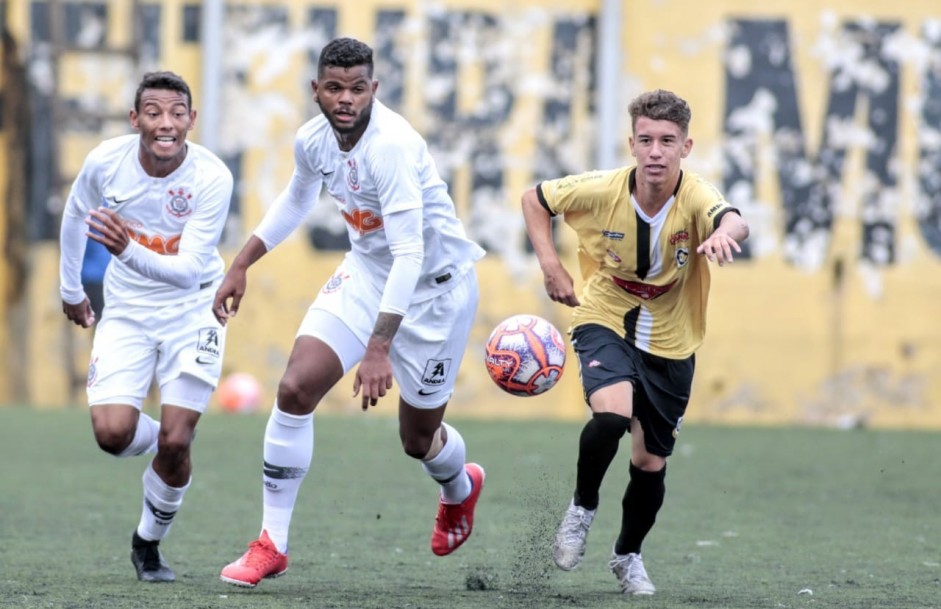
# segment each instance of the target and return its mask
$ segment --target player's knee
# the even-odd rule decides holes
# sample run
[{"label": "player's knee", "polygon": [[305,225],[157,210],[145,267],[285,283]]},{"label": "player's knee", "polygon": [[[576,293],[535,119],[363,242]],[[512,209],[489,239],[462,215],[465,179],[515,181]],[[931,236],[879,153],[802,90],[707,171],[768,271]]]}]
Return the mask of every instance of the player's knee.
[{"label": "player's knee", "polygon": [[107,453],[117,456],[121,454],[130,444],[133,440],[134,436],[134,430],[110,426],[99,425],[93,428],[94,437],[100,449]]},{"label": "player's knee", "polygon": [[313,392],[302,383],[291,377],[284,376],[279,383],[277,392],[278,408],[282,411],[286,413],[299,416],[308,414],[313,411],[319,401],[321,395]]},{"label": "player's knee", "polygon": [[[408,456],[418,460],[423,460],[430,453],[435,441],[439,436],[439,431],[429,435],[421,434],[417,434],[413,432],[407,432],[401,431],[400,437],[403,449]],[[439,446],[438,451],[441,451]]]},{"label": "player's knee", "polygon": [[161,430],[158,439],[158,452],[164,460],[172,462],[180,462],[187,458],[192,440],[192,431],[188,429],[182,429],[178,430],[168,431]]},{"label": "player's knee", "polygon": [[618,413],[610,412],[599,412],[593,414],[593,420],[598,427],[600,432],[615,439],[620,439],[624,434],[630,430],[631,422],[630,418]]}]

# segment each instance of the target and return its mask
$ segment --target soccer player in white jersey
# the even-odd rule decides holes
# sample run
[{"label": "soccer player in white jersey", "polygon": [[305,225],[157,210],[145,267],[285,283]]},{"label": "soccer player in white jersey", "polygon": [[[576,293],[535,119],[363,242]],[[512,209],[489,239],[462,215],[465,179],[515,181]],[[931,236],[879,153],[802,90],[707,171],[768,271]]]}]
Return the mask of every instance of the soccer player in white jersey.
[{"label": "soccer player in white jersey", "polygon": [[[132,537],[131,559],[140,581],[165,582],[176,579],[158,547],[175,519],[191,480],[190,445],[198,422],[218,381],[221,369],[226,331],[211,312],[212,298],[225,269],[216,247],[228,214],[233,186],[231,171],[204,147],[185,141],[196,120],[190,89],[183,79],[169,71],[144,74],[128,117],[137,133],[105,140],[88,155],[67,199],[61,226],[60,291],[66,318],[86,329],[97,322],[81,283],[82,256],[89,238],[103,244],[113,256],[104,279],[105,306],[94,336],[87,383],[87,393],[94,436],[101,449],[119,458],[156,453],[143,475],[143,506],[140,521]],[[159,423],[141,410],[152,381],[159,386],[161,407]]]},{"label": "soccer player in white jersey", "polygon": [[213,309],[222,324],[235,315],[246,289],[246,270],[297,228],[325,186],[347,224],[352,249],[317,296],[301,323],[264,435],[263,512],[260,535],[241,558],[221,570],[223,581],[252,588],[263,578],[281,576],[288,567],[288,530],[300,485],[310,467],[314,444],[314,411],[321,398],[358,363],[353,389],[365,411],[387,393],[395,379],[399,389],[399,431],[404,453],[420,461],[425,472],[440,485],[439,504],[430,544],[435,555],[448,555],[464,543],[472,531],[474,510],[484,482],[484,471],[479,465],[465,462],[465,443],[458,431],[442,421],[474,319],[478,298],[475,264],[485,252],[467,237],[423,139],[403,118],[376,100],[372,49],[361,42],[342,37],[329,43],[320,54],[317,79],[312,81],[313,96],[323,113],[298,129],[294,149],[294,175],[233,262],[216,295]]},{"label": "soccer player in white jersey", "polygon": [[[609,565],[626,595],[649,595],[656,592],[641,557],[641,544],[652,527],[665,496],[666,460],[672,453],[690,395],[696,351],[703,341],[710,279],[709,262],[730,263],[749,232],[747,223],[713,186],[698,176],[681,171],[681,162],[693,147],[688,131],[691,114],[688,104],[670,91],[655,90],[640,95],[629,104],[633,133],[629,143],[637,165],[543,181],[522,194],[522,207],[527,231],[542,269],[549,298],[574,308],[571,333],[585,396],[592,414],[580,434],[574,493],[555,536],[553,560],[563,571],[576,568],[584,556],[588,531],[598,508],[600,486],[626,432],[631,438],[629,481],[622,502],[621,528]],[[551,217],[559,215],[575,230],[584,285],[579,296],[555,249],[551,229]]]}]

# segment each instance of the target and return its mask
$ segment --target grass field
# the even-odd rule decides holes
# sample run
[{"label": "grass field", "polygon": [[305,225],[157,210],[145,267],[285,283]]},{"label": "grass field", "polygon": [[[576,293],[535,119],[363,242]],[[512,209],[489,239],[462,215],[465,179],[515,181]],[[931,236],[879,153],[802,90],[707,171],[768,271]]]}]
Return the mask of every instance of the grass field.
[{"label": "grass field", "polygon": [[314,467],[304,484],[292,528],[291,569],[285,576],[248,591],[221,583],[217,573],[257,535],[260,522],[260,461],[264,416],[206,415],[194,448],[194,483],[172,531],[162,546],[179,579],[174,585],[138,584],[128,558],[131,534],[140,515],[142,459],[113,459],[94,447],[85,408],[56,412],[0,407],[0,607],[60,608],[406,608],[411,609],[637,607],[717,609],[941,608],[941,434],[855,430],[719,428],[685,425],[676,455],[670,460],[666,503],[644,549],[645,561],[659,592],[652,598],[624,598],[606,564],[617,529],[628,451],[619,454],[602,490],[602,501],[583,564],[570,574],[552,567],[547,546],[571,492],[578,424],[554,422],[493,422],[453,419],[469,444],[469,457],[485,465],[488,475],[472,539],[454,555],[438,559],[427,548],[435,508],[435,488],[418,467],[400,452],[394,420],[374,415],[318,417]]}]

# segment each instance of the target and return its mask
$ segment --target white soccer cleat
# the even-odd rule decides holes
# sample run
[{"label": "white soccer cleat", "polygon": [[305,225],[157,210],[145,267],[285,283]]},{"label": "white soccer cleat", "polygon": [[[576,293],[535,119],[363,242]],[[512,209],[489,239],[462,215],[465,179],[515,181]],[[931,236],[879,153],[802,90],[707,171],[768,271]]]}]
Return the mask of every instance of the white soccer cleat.
[{"label": "white soccer cleat", "polygon": [[653,595],[656,590],[645,569],[641,555],[636,553],[630,553],[626,555],[619,555],[614,552],[608,566],[618,579],[623,593],[633,595]]},{"label": "white soccer cleat", "polygon": [[564,570],[569,571],[577,567],[584,557],[589,529],[597,510],[588,510],[580,506],[576,506],[572,500],[557,530],[553,547],[553,558],[558,567]]}]

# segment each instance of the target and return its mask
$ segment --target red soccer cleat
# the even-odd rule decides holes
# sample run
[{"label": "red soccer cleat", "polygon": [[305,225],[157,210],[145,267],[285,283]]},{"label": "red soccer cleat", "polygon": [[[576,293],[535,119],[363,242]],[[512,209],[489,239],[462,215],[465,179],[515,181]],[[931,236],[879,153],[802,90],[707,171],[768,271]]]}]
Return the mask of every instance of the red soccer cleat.
[{"label": "red soccer cleat", "polygon": [[461,504],[444,504],[439,498],[439,506],[431,539],[431,546],[433,553],[439,556],[444,556],[450,554],[463,544],[470,536],[473,528],[474,510],[485,480],[485,472],[482,467],[474,463],[465,464],[465,470],[472,480],[472,489],[470,494]]},{"label": "red soccer cleat", "polygon": [[258,539],[249,543],[249,550],[237,560],[224,567],[220,576],[223,581],[239,586],[253,588],[264,578],[275,578],[285,573],[288,568],[288,556],[279,552],[265,530]]}]

